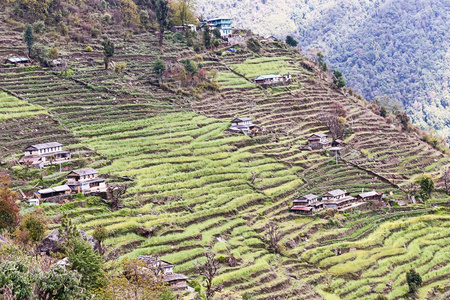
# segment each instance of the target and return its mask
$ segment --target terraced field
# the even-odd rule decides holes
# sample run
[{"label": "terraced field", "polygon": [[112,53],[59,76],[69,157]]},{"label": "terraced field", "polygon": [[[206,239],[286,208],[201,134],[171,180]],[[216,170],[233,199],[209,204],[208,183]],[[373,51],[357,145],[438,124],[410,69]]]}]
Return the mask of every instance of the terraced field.
[{"label": "terraced field", "polygon": [[51,141],[57,139],[66,144],[73,144],[77,141],[75,137],[64,129],[61,125],[52,118],[44,108],[38,105],[32,105],[26,101],[20,99],[5,92],[0,92],[0,148],[0,159],[8,157],[13,153],[18,153],[27,145],[43,142]]},{"label": "terraced field", "polygon": [[[434,297],[439,295],[448,294],[450,267],[450,250],[448,243],[450,236],[450,218],[446,216],[432,216],[428,215],[384,223],[375,231],[365,238],[354,242],[339,242],[305,251],[301,257],[306,261],[313,264],[317,264],[333,276],[330,280],[317,286],[318,289],[326,290],[329,294],[336,294],[342,299],[373,299],[380,294],[384,294],[390,299],[402,299],[408,292],[405,273],[412,267],[423,277],[423,284],[419,291],[420,298],[435,299]],[[343,254],[335,255],[334,249],[340,249]]]},{"label": "terraced field", "polygon": [[[112,182],[125,175],[133,179],[124,200],[125,208],[114,212],[96,208],[77,208],[71,212],[75,223],[89,233],[95,225],[104,224],[111,234],[106,243],[110,251],[115,248],[119,257],[135,257],[142,254],[154,254],[177,264],[175,271],[194,277],[193,262],[202,258],[202,253],[212,250],[225,258],[233,254],[239,265],[232,267],[223,262],[221,275],[214,281],[241,294],[251,294],[257,299],[315,299],[328,296],[332,292],[346,298],[363,295],[369,285],[352,278],[353,289],[346,290],[338,270],[345,269],[352,256],[343,256],[341,269],[331,256],[332,245],[357,244],[376,237],[379,231],[389,228],[393,217],[410,217],[427,213],[427,209],[398,210],[389,215],[352,215],[361,221],[346,222],[345,228],[333,228],[325,232],[329,222],[320,218],[300,217],[287,211],[295,195],[312,192],[318,194],[340,187],[354,193],[374,189],[401,196],[396,186],[425,170],[437,176],[443,166],[449,165],[449,159],[408,133],[402,133],[368,110],[364,101],[331,88],[318,72],[304,67],[305,57],[286,46],[271,43],[265,44],[260,55],[243,48],[234,53],[227,51],[202,53],[204,66],[207,70],[218,69],[219,92],[205,92],[198,97],[184,97],[169,88],[160,88],[151,72],[152,61],[158,56],[173,64],[185,57],[194,58],[194,53],[182,44],[166,40],[165,53],[155,50],[156,37],[148,33],[137,36],[135,43],[125,41],[111,32],[118,49],[115,61],[127,61],[126,73],[118,74],[102,70],[100,52],[85,53],[72,51],[66,55],[75,74],[69,77],[46,69],[0,68],[0,87],[21,97],[22,102],[3,93],[0,109],[22,105],[37,115],[7,119],[5,124],[15,124],[1,138],[6,141],[3,156],[21,152],[20,148],[36,140],[35,136],[13,139],[16,130],[33,129],[30,122],[46,131],[44,140],[55,140],[92,150],[88,162]],[[354,132],[347,140],[350,146],[336,165],[333,158],[318,152],[301,151],[299,147],[312,132],[326,131],[318,117],[321,112],[328,110],[334,101],[342,103],[347,111],[347,118]],[[233,117],[251,114],[255,123],[267,129],[267,134],[254,137],[222,134]],[[261,238],[266,224],[271,220],[279,224],[282,236],[282,255],[270,254]],[[294,79],[292,84],[263,90],[249,80],[262,74],[291,73]],[[356,251],[361,260],[365,257],[382,260],[384,250],[404,256],[407,252],[385,236],[384,242],[373,249],[364,248]],[[434,226],[448,227],[447,219],[406,219],[402,224],[413,220]],[[381,291],[396,298],[404,294],[404,282],[393,283],[393,291]],[[331,290],[321,285],[329,275],[324,268],[331,274],[337,274]],[[139,235],[139,227],[152,230],[152,236],[148,238]],[[370,151],[370,157],[361,156],[362,148]],[[44,119],[55,123],[51,126],[42,126]],[[411,231],[422,231],[422,227],[411,227]],[[375,268],[366,264],[360,268]]]}]

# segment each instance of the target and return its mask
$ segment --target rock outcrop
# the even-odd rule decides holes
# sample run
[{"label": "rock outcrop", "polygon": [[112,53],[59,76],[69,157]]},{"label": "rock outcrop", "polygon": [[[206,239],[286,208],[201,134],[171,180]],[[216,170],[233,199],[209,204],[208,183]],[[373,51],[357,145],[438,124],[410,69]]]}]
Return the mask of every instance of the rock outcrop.
[{"label": "rock outcrop", "polygon": [[[42,240],[38,247],[38,251],[42,253],[44,252],[48,255],[52,252],[57,252],[61,250],[61,246],[64,241],[64,239],[60,237],[59,236],[59,230],[57,229],[53,231]],[[79,231],[83,240],[85,240],[92,245],[93,248],[98,250],[99,248],[99,242],[90,235],[87,235],[84,231],[80,230]]]}]

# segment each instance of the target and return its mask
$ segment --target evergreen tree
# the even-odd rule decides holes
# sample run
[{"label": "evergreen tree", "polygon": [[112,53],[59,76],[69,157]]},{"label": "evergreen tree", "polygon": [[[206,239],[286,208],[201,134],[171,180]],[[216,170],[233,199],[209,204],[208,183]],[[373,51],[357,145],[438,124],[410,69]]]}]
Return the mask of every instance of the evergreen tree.
[{"label": "evergreen tree", "polygon": [[406,277],[409,288],[410,293],[414,293],[422,283],[422,279],[420,275],[413,269],[411,269],[406,273]]},{"label": "evergreen tree", "polygon": [[288,35],[286,38],[286,44],[291,45],[289,46],[296,47],[298,45],[298,41],[295,40],[292,36]]},{"label": "evergreen tree", "polygon": [[208,24],[206,24],[204,28],[203,35],[203,39],[205,48],[209,49],[211,46],[211,35],[210,28]]},{"label": "evergreen tree", "polygon": [[321,67],[322,71],[326,72],[327,70],[327,65],[325,61],[324,60],[324,56],[320,51],[318,54],[317,52],[318,62],[319,66]]},{"label": "evergreen tree", "polygon": [[221,38],[221,34],[219,29],[218,28],[214,28],[213,33],[214,37],[218,39],[219,39]]},{"label": "evergreen tree", "polygon": [[87,290],[91,290],[103,287],[105,284],[105,274],[103,270],[103,260],[99,253],[93,249],[93,247],[87,242],[78,238],[72,239],[72,245],[73,247],[69,249],[67,254],[73,270],[75,270],[82,275],[81,282],[81,286],[87,289]]},{"label": "evergreen tree", "polygon": [[104,36],[104,39],[102,43],[103,47],[104,47],[103,52],[104,57],[105,69],[108,69],[111,57],[113,57],[115,49],[114,44],[107,36]]},{"label": "evergreen tree", "polygon": [[341,88],[345,87],[346,83],[345,78],[344,80],[343,76],[342,72],[341,72],[337,70],[330,70],[332,71],[334,76],[333,75],[333,79],[334,85],[335,83],[338,88]]},{"label": "evergreen tree", "polygon": [[154,7],[156,14],[156,18],[159,25],[159,47],[162,48],[163,44],[163,38],[164,30],[168,27],[169,23],[169,12],[170,8],[169,3],[167,0],[151,0],[152,3]]},{"label": "evergreen tree", "polygon": [[29,57],[31,55],[31,51],[34,43],[34,38],[32,25],[30,24],[29,23],[26,27],[24,34],[24,38],[27,44],[28,52]]}]

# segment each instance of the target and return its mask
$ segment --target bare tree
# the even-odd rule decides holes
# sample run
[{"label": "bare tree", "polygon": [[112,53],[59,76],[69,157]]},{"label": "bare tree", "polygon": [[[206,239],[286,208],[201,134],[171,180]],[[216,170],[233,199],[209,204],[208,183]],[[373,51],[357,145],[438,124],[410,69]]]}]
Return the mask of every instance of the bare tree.
[{"label": "bare tree", "polygon": [[127,184],[120,185],[118,184],[108,185],[106,192],[107,196],[107,198],[112,204],[112,208],[115,210],[119,209],[122,206],[121,197],[125,194],[128,187]]},{"label": "bare tree", "polygon": [[212,252],[205,253],[206,261],[202,263],[203,262],[197,261],[194,265],[196,270],[199,275],[205,276],[206,280],[206,284],[203,286],[207,289],[206,293],[207,299],[212,299],[215,292],[220,292],[222,285],[217,285],[213,287],[212,284],[213,280],[219,273],[220,265],[218,259],[215,258],[216,254]]},{"label": "bare tree", "polygon": [[320,116],[320,119],[324,126],[326,126],[330,132],[334,140],[335,139],[342,138],[344,134],[345,129],[345,125],[344,124],[337,115],[330,113],[326,112],[322,112]]},{"label": "bare tree", "polygon": [[330,105],[330,109],[331,107],[333,113],[338,117],[342,117],[345,118],[347,113],[347,112],[343,105],[339,102],[335,101]]},{"label": "bare tree", "polygon": [[444,182],[444,186],[446,194],[449,195],[450,191],[450,169],[449,167],[445,167],[443,171],[443,177],[442,175]]},{"label": "bare tree", "polygon": [[277,252],[279,251],[279,247],[278,242],[282,239],[282,235],[279,230],[279,228],[276,224],[271,221],[265,226],[265,233],[263,239],[265,242],[269,244],[268,250],[274,251]]}]

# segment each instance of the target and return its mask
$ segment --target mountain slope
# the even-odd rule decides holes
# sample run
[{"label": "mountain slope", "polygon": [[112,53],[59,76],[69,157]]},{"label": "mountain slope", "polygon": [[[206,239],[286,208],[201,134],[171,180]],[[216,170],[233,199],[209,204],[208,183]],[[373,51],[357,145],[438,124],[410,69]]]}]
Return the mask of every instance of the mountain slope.
[{"label": "mountain slope", "polygon": [[231,15],[237,27],[249,28],[256,32],[264,35],[273,34],[283,39],[288,34],[294,35],[305,52],[310,49],[317,48],[321,50],[332,67],[343,71],[349,85],[368,99],[373,99],[387,94],[403,103],[412,119],[423,128],[434,128],[443,136],[449,136],[449,61],[449,26],[446,20],[450,12],[446,0],[434,1],[425,0],[403,1],[307,1],[299,0],[286,3],[270,1],[255,2],[226,0],[218,2],[199,0],[197,10],[206,16]]},{"label": "mountain slope", "polygon": [[[320,194],[339,187],[355,194],[363,188],[395,193],[393,197],[403,197],[397,183],[402,187],[425,170],[439,178],[441,168],[450,165],[449,158],[418,139],[414,133],[403,132],[399,127],[372,112],[367,102],[356,95],[348,95],[334,88],[313,63],[293,49],[279,43],[264,43],[259,55],[241,46],[235,53],[223,48],[200,53],[201,59],[183,43],[175,43],[167,34],[163,54],[157,47],[157,37],[151,33],[136,34],[133,39],[123,39],[120,33],[111,30],[110,35],[116,46],[115,62],[128,62],[124,73],[103,70],[101,51],[81,53],[82,43],[65,50],[62,58],[70,61],[73,74],[67,77],[47,69],[0,68],[0,87],[22,97],[31,104],[38,105],[85,145],[99,153],[89,157],[89,164],[113,182],[123,175],[133,179],[124,200],[125,208],[114,212],[87,207],[68,210],[78,227],[90,233],[96,225],[103,225],[110,231],[106,243],[109,257],[135,257],[141,254],[154,254],[178,265],[174,270],[198,280],[192,264],[206,252],[211,250],[226,258],[233,256],[237,261],[237,266],[231,266],[225,261],[214,284],[223,283],[225,288],[260,299],[317,299],[331,291],[325,287],[330,282],[343,298],[352,292],[363,293],[369,287],[366,283],[357,291],[358,279],[344,291],[342,284],[350,274],[341,274],[331,279],[328,269],[332,262],[331,247],[361,240],[361,256],[373,254],[365,238],[377,241],[378,227],[385,222],[433,212],[428,206],[372,210],[368,212],[342,215],[340,221],[349,227],[334,225],[322,218],[300,217],[289,212],[293,197],[310,192]],[[200,91],[198,96],[186,94],[175,76],[167,78],[166,85],[158,86],[151,70],[156,57],[162,57],[167,64],[177,65],[183,57],[201,61],[205,70],[218,70],[219,91]],[[339,102],[347,112],[347,122],[354,132],[347,136],[348,148],[338,162],[324,153],[301,150],[307,136],[313,132],[326,131],[320,120],[321,113],[332,110],[333,102]],[[250,108],[254,122],[272,132],[252,138],[242,135],[227,135],[222,133],[234,116],[248,116]],[[263,90],[244,77],[289,71],[293,77],[293,84]],[[262,238],[265,225],[270,221],[278,223],[282,237],[282,255],[271,254]],[[426,280],[427,285],[447,274],[445,258],[432,252],[434,273]],[[448,220],[443,216],[426,216],[420,220],[435,227],[448,227]],[[406,294],[406,283],[400,280],[392,284],[399,296]],[[60,210],[47,207],[46,212],[54,221],[51,227],[56,227]],[[383,259],[384,244],[376,248],[372,260]],[[403,256],[396,272],[400,273],[411,260]],[[27,145],[28,140],[19,140],[15,152],[20,154],[20,148]],[[142,236],[141,227],[152,232],[150,237]],[[7,53],[8,45],[0,44],[0,53]],[[407,229],[424,235],[419,226]],[[395,224],[386,223],[393,233],[397,229]],[[435,242],[444,244],[445,239],[438,235]],[[14,150],[0,149],[6,157]],[[8,31],[8,24],[1,22],[2,29]],[[326,260],[321,264],[316,260],[322,256]],[[356,271],[366,270],[370,266],[365,265]],[[28,128],[24,117],[21,127]],[[361,150],[367,150],[371,155],[363,155]],[[427,235],[425,243],[434,238]],[[382,242],[390,246],[390,239]]]}]

